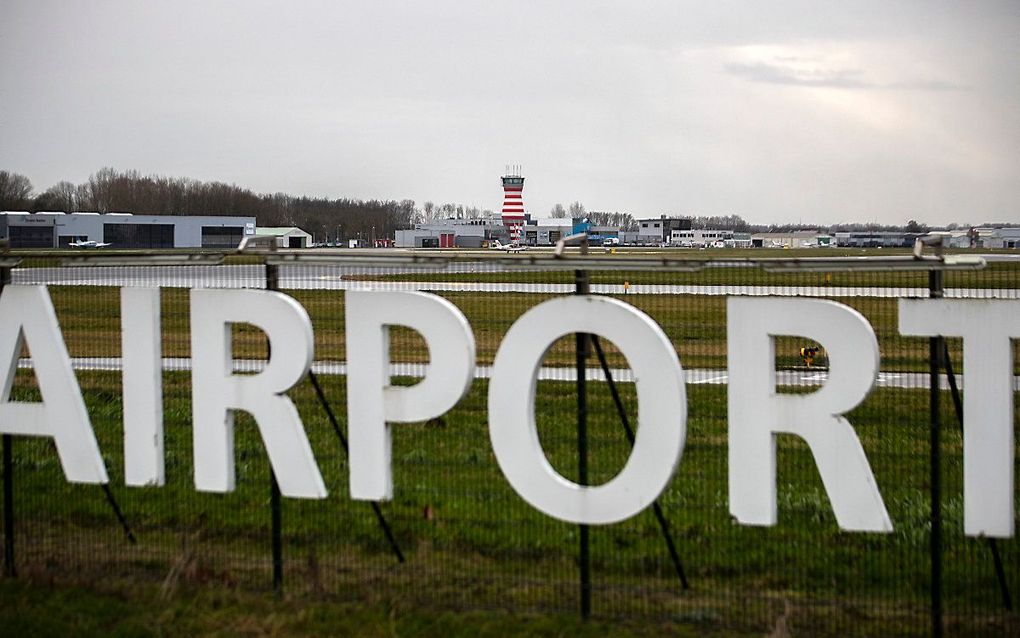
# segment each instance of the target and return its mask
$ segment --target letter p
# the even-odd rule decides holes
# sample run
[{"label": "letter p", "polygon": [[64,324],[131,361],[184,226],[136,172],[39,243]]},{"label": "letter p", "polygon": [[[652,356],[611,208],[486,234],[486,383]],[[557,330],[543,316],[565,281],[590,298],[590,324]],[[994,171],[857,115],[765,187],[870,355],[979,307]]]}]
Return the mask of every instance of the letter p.
[{"label": "letter p", "polygon": [[[391,435],[387,422],[416,422],[440,416],[455,405],[468,391],[474,375],[475,342],[466,318],[452,303],[438,296],[416,292],[370,291],[347,291],[346,296],[346,327],[348,410],[350,449],[350,489],[352,498],[359,500],[388,500],[392,498]],[[429,351],[430,359],[425,376],[418,384],[409,387],[391,386],[389,370],[389,325],[405,326],[420,333]]]}]

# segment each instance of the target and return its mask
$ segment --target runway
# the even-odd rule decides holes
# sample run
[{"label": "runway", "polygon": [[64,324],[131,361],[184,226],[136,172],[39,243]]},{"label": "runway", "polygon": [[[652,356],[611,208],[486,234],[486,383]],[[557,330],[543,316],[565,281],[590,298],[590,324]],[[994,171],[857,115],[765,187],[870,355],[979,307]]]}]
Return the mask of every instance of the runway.
[{"label": "runway", "polygon": [[[38,284],[58,286],[83,286],[201,288],[265,288],[264,267],[259,265],[190,266],[69,267],[13,269],[12,278],[14,284]],[[453,263],[454,268],[429,271],[420,269],[384,269],[373,270],[340,266],[280,266],[280,288],[286,290],[367,290],[544,294],[569,294],[575,291],[574,285],[569,283],[519,283],[419,281],[370,281],[353,277],[422,273],[488,273],[501,271],[499,264],[481,263]],[[593,294],[630,295],[782,296],[841,298],[862,297],[875,298],[927,298],[929,293],[926,287],[734,285],[637,284],[627,286],[620,284],[591,284]],[[1005,288],[946,288],[946,298],[1020,299],[1020,290]]]},{"label": "runway", "polygon": [[[776,371],[776,385],[783,387],[815,387],[823,385],[829,376],[826,369],[800,369]],[[875,387],[906,389],[925,389],[929,387],[929,377],[927,373],[917,372],[879,372]],[[683,370],[686,385],[728,385],[729,372],[725,369],[692,368]],[[98,357],[86,358],[71,358],[72,368],[82,371],[121,371],[122,359],[113,357]],[[540,368],[538,379],[542,381],[574,382],[577,377],[575,367],[544,367]],[[390,365],[390,377],[422,378],[426,375],[428,364],[395,363]],[[312,371],[317,375],[345,376],[347,372],[347,363],[339,361],[317,361],[312,364]],[[191,358],[162,358],[163,371],[189,371],[191,367]],[[232,365],[235,372],[248,373],[261,371],[265,364],[263,360],[235,360]],[[610,373],[614,381],[622,383],[633,383],[634,376],[630,368],[611,368]],[[591,368],[586,369],[586,379],[595,382],[605,382],[606,378],[601,368]],[[488,365],[475,366],[475,379],[490,379],[492,367]],[[22,358],[17,367],[24,369],[33,368],[31,358]],[[949,390],[947,375],[940,375],[941,390]],[[1020,392],[1020,376],[1013,376],[1013,392]],[[956,379],[960,388],[965,387],[963,375],[957,375]]]}]

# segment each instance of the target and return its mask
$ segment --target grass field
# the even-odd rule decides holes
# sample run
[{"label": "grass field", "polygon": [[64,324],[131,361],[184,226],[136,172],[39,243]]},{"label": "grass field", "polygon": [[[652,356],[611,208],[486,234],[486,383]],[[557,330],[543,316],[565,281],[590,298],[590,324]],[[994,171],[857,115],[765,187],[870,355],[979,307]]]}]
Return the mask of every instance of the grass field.
[{"label": "grass field", "polygon": [[[618,295],[621,299],[648,314],[663,328],[687,368],[726,368],[726,297],[719,296],[673,295]],[[119,357],[121,351],[119,289],[112,287],[84,286],[52,286],[50,291],[71,357]],[[554,296],[537,294],[450,292],[440,294],[456,305],[467,318],[475,336],[478,364],[491,364],[502,338],[513,322],[528,309]],[[878,337],[882,359],[882,371],[927,371],[927,343],[924,339],[904,337],[899,334],[896,299],[870,298],[844,298],[838,300],[862,313],[870,322]],[[287,291],[308,310],[315,330],[315,359],[345,361],[344,299],[342,291]],[[187,357],[190,353],[187,289],[167,289],[162,292],[163,357]],[[411,331],[397,327],[392,330],[391,358],[397,362],[425,362],[429,356],[423,342]],[[234,357],[259,358],[267,348],[262,333],[250,325],[235,326]],[[802,365],[798,352],[805,340],[791,335],[777,340],[777,368]],[[546,365],[571,365],[574,357],[571,343],[564,339],[547,354]],[[960,340],[950,340],[951,356],[960,364],[962,353]],[[625,364],[622,358],[610,351],[610,363],[615,366]],[[1015,370],[1020,371],[1020,356],[1014,356]],[[1020,353],[1016,342],[1013,352]]]},{"label": "grass field", "polygon": [[[577,528],[540,515],[515,495],[498,469],[487,437],[486,382],[476,380],[467,398],[441,419],[394,427],[394,501],[382,505],[408,562],[397,565],[368,505],[347,498],[347,459],[307,381],[291,390],[331,496],[323,501],[284,500],[285,597],[270,595],[268,464],[253,421],[239,417],[236,442],[238,490],[228,495],[196,493],[192,482],[190,374],[164,373],[167,479],[165,488],[126,488],[123,484],[121,381],[116,373],[79,372],[78,376],[118,500],[139,539],[136,546],[126,542],[98,487],[66,484],[50,442],[19,437],[14,444],[19,581],[0,581],[0,627],[20,627],[27,617],[43,633],[195,634],[216,633],[352,635],[661,634],[762,635],[785,613],[795,635],[924,635],[928,630],[928,392],[878,388],[849,417],[860,437],[896,530],[889,535],[839,532],[808,449],[796,437],[779,436],[779,524],[771,528],[742,527],[730,519],[727,501],[726,387],[688,386],[688,438],[680,468],[661,500],[692,587],[681,591],[652,513],[592,531],[595,622],[577,622]],[[943,393],[946,628],[959,635],[1017,633],[1020,617],[1002,611],[987,545],[962,535],[962,442],[948,395]],[[726,368],[725,298],[646,295],[626,298],[658,321],[676,346],[685,367]],[[71,356],[117,356],[120,352],[118,296],[115,287],[52,287],[51,292]],[[573,385],[542,381],[536,408],[542,445],[555,468],[569,479],[577,476]],[[465,313],[476,335],[479,363],[489,363],[507,327],[524,311],[548,295],[452,293],[445,295]],[[621,468],[629,450],[604,383],[589,385],[592,483],[605,482]],[[897,337],[895,300],[850,299],[877,329],[886,370],[925,370],[926,341]],[[295,291],[314,320],[318,360],[345,358],[342,292]],[[188,356],[187,290],[163,291],[164,356]],[[391,353],[397,361],[427,361],[420,339],[405,331],[394,331]],[[255,358],[266,351],[262,336],[250,328],[236,327],[235,355]],[[998,544],[1014,595],[1020,587],[1020,544],[1012,539]],[[321,377],[336,412],[343,418],[346,396],[344,377]],[[778,343],[777,368],[800,365],[792,336]],[[570,365],[574,354],[565,339],[549,353],[546,365]],[[14,398],[37,401],[30,373],[20,372]],[[637,412],[631,386],[622,387],[632,423]]]},{"label": "grass field", "polygon": [[[663,284],[679,285],[776,286],[814,286],[836,290],[841,287],[914,288],[926,289],[928,285],[927,273],[915,271],[897,272],[871,272],[864,276],[860,272],[839,271],[770,273],[758,265],[741,263],[721,265],[706,261],[709,265],[692,272],[672,272],[651,270],[629,271],[591,271],[592,284],[634,285]],[[574,274],[568,271],[552,272],[448,272],[427,270],[413,275],[413,281],[481,282],[488,283],[549,283],[574,284]],[[1020,262],[993,262],[983,270],[950,272],[947,276],[947,288],[1015,288],[1020,274]],[[357,279],[403,280],[409,278],[406,274],[381,275],[365,274]],[[699,264],[703,260],[690,260]]]}]

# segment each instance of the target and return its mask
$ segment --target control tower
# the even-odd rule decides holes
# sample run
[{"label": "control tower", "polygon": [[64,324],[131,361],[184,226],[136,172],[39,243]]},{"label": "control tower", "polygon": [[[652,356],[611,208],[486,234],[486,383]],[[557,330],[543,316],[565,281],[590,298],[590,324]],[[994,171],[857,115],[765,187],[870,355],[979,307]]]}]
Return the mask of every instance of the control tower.
[{"label": "control tower", "polygon": [[511,244],[520,244],[525,212],[522,195],[524,180],[520,173],[520,165],[517,166],[508,166],[506,173],[501,179],[504,192],[504,199],[502,209],[502,221],[509,233]]}]

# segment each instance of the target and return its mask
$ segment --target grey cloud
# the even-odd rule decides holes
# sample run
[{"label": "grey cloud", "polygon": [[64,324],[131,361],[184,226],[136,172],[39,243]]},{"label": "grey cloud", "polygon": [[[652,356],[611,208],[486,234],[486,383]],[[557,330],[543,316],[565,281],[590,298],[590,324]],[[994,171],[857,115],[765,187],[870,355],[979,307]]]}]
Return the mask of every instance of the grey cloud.
[{"label": "grey cloud", "polygon": [[[860,69],[839,69],[821,72],[806,71],[775,64],[763,63],[743,64],[733,63],[725,66],[728,73],[756,82],[785,85],[811,87],[825,87],[849,89],[874,90],[892,89],[909,90],[942,91],[960,90],[965,87],[948,82],[935,80],[925,81],[909,81],[890,83],[880,83],[868,81]],[[801,62],[804,58],[788,57],[783,61]]]},{"label": "grey cloud", "polygon": [[845,69],[823,72],[806,72],[778,65],[763,63],[752,64],[730,64],[725,67],[730,74],[747,78],[752,81],[776,84],[819,87],[858,88],[872,88],[876,86],[860,79],[861,71],[852,69]]},{"label": "grey cloud", "polygon": [[943,81],[933,80],[929,81],[920,81],[895,83],[887,85],[882,88],[916,90],[941,91],[953,91],[964,90],[968,88],[967,86]]}]

